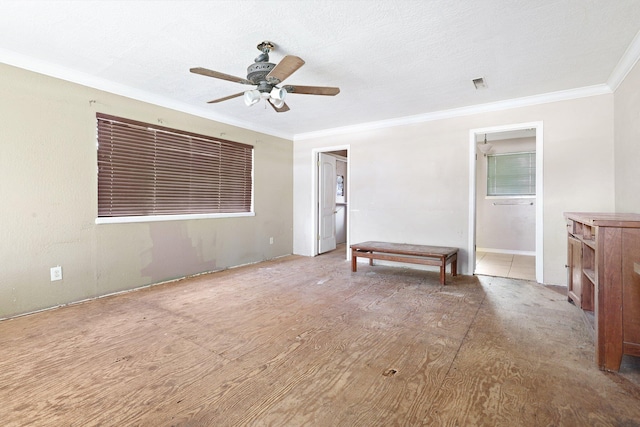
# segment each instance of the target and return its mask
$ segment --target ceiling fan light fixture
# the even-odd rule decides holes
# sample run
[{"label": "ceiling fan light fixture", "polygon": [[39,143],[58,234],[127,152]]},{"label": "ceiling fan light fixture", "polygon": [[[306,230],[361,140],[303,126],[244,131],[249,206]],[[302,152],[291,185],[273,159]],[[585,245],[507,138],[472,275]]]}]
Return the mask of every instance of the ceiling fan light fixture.
[{"label": "ceiling fan light fixture", "polygon": [[284,100],[282,99],[276,99],[272,97],[271,99],[270,97],[270,102],[277,108],[282,108],[284,105]]},{"label": "ceiling fan light fixture", "polygon": [[486,143],[484,144],[480,144],[478,145],[478,149],[484,154],[486,155],[487,154],[491,151],[492,147],[492,144]]},{"label": "ceiling fan light fixture", "polygon": [[486,134],[485,133],[484,139],[484,143],[480,144],[478,144],[478,150],[484,154],[485,157],[492,149],[492,144],[488,143],[487,142]]},{"label": "ceiling fan light fixture", "polygon": [[250,90],[245,92],[244,93],[244,101],[247,106],[250,106],[256,104],[261,98],[261,93],[257,90]]},{"label": "ceiling fan light fixture", "polygon": [[281,88],[273,87],[270,93],[270,97],[273,99],[277,100],[284,101],[287,94],[287,91],[283,88]]}]

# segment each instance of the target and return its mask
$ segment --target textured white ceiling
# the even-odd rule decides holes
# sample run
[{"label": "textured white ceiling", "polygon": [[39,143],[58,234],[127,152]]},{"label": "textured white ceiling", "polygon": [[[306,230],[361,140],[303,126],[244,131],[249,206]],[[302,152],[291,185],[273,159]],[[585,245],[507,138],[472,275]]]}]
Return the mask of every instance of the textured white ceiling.
[{"label": "textured white ceiling", "polygon": [[[313,0],[117,1],[0,1],[0,61],[233,124],[288,137],[316,131],[399,118],[541,94],[605,84],[640,29],[640,0]],[[189,73],[189,68],[199,66],[242,77],[259,52],[256,44],[268,39],[277,45],[270,62],[277,62],[287,53],[302,57],[307,63],[284,82],[288,84],[338,86],[342,92],[334,97],[291,94],[286,101],[292,111],[278,114],[263,103],[247,108],[240,97],[217,104],[205,104],[209,100],[237,93],[251,87]],[[476,91],[471,80],[483,76],[489,88]]]}]

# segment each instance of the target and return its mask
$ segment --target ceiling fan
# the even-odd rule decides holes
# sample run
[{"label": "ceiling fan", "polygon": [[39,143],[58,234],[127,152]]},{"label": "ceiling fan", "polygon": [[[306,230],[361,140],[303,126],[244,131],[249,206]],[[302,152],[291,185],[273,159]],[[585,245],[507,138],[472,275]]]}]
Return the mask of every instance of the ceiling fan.
[{"label": "ceiling fan", "polygon": [[290,85],[277,86],[306,63],[300,57],[289,55],[285,56],[277,65],[269,62],[269,52],[273,50],[275,45],[271,42],[265,40],[256,47],[262,52],[247,69],[247,75],[246,79],[199,67],[191,68],[189,72],[211,77],[248,85],[257,85],[255,89],[245,91],[207,102],[216,103],[243,96],[246,106],[254,105],[262,99],[267,99],[269,104],[278,112],[290,111],[285,102],[285,98],[289,93],[296,94],[321,95],[336,96],[340,91],[339,87],[331,87]]}]

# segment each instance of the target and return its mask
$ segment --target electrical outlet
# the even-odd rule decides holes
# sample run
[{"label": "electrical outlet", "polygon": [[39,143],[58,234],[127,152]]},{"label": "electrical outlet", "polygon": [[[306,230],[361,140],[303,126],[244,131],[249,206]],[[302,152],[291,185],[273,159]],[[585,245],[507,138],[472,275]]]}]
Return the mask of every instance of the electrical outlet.
[{"label": "electrical outlet", "polygon": [[274,242],[274,238],[272,237],[270,237],[269,242],[271,244],[275,243]]},{"label": "electrical outlet", "polygon": [[62,280],[62,267],[60,266],[55,266],[57,267],[52,267],[50,270],[51,281],[57,281]]}]

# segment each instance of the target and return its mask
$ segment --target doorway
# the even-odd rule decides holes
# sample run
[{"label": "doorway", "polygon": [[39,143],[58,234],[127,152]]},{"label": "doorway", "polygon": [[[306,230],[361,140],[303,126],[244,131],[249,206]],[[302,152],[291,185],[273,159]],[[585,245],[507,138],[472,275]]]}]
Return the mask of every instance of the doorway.
[{"label": "doorway", "polygon": [[314,157],[317,165],[315,176],[315,192],[314,212],[316,217],[314,234],[317,238],[314,247],[314,254],[316,255],[344,248],[348,259],[349,221],[349,211],[348,207],[350,194],[349,160],[348,147],[329,149],[325,151],[318,151]]},{"label": "doorway", "polygon": [[[469,274],[482,274],[531,280],[543,283],[542,218],[542,138],[542,122],[478,129],[470,130],[470,203]],[[511,182],[514,171],[522,176]],[[505,183],[504,176],[509,179]]]}]

